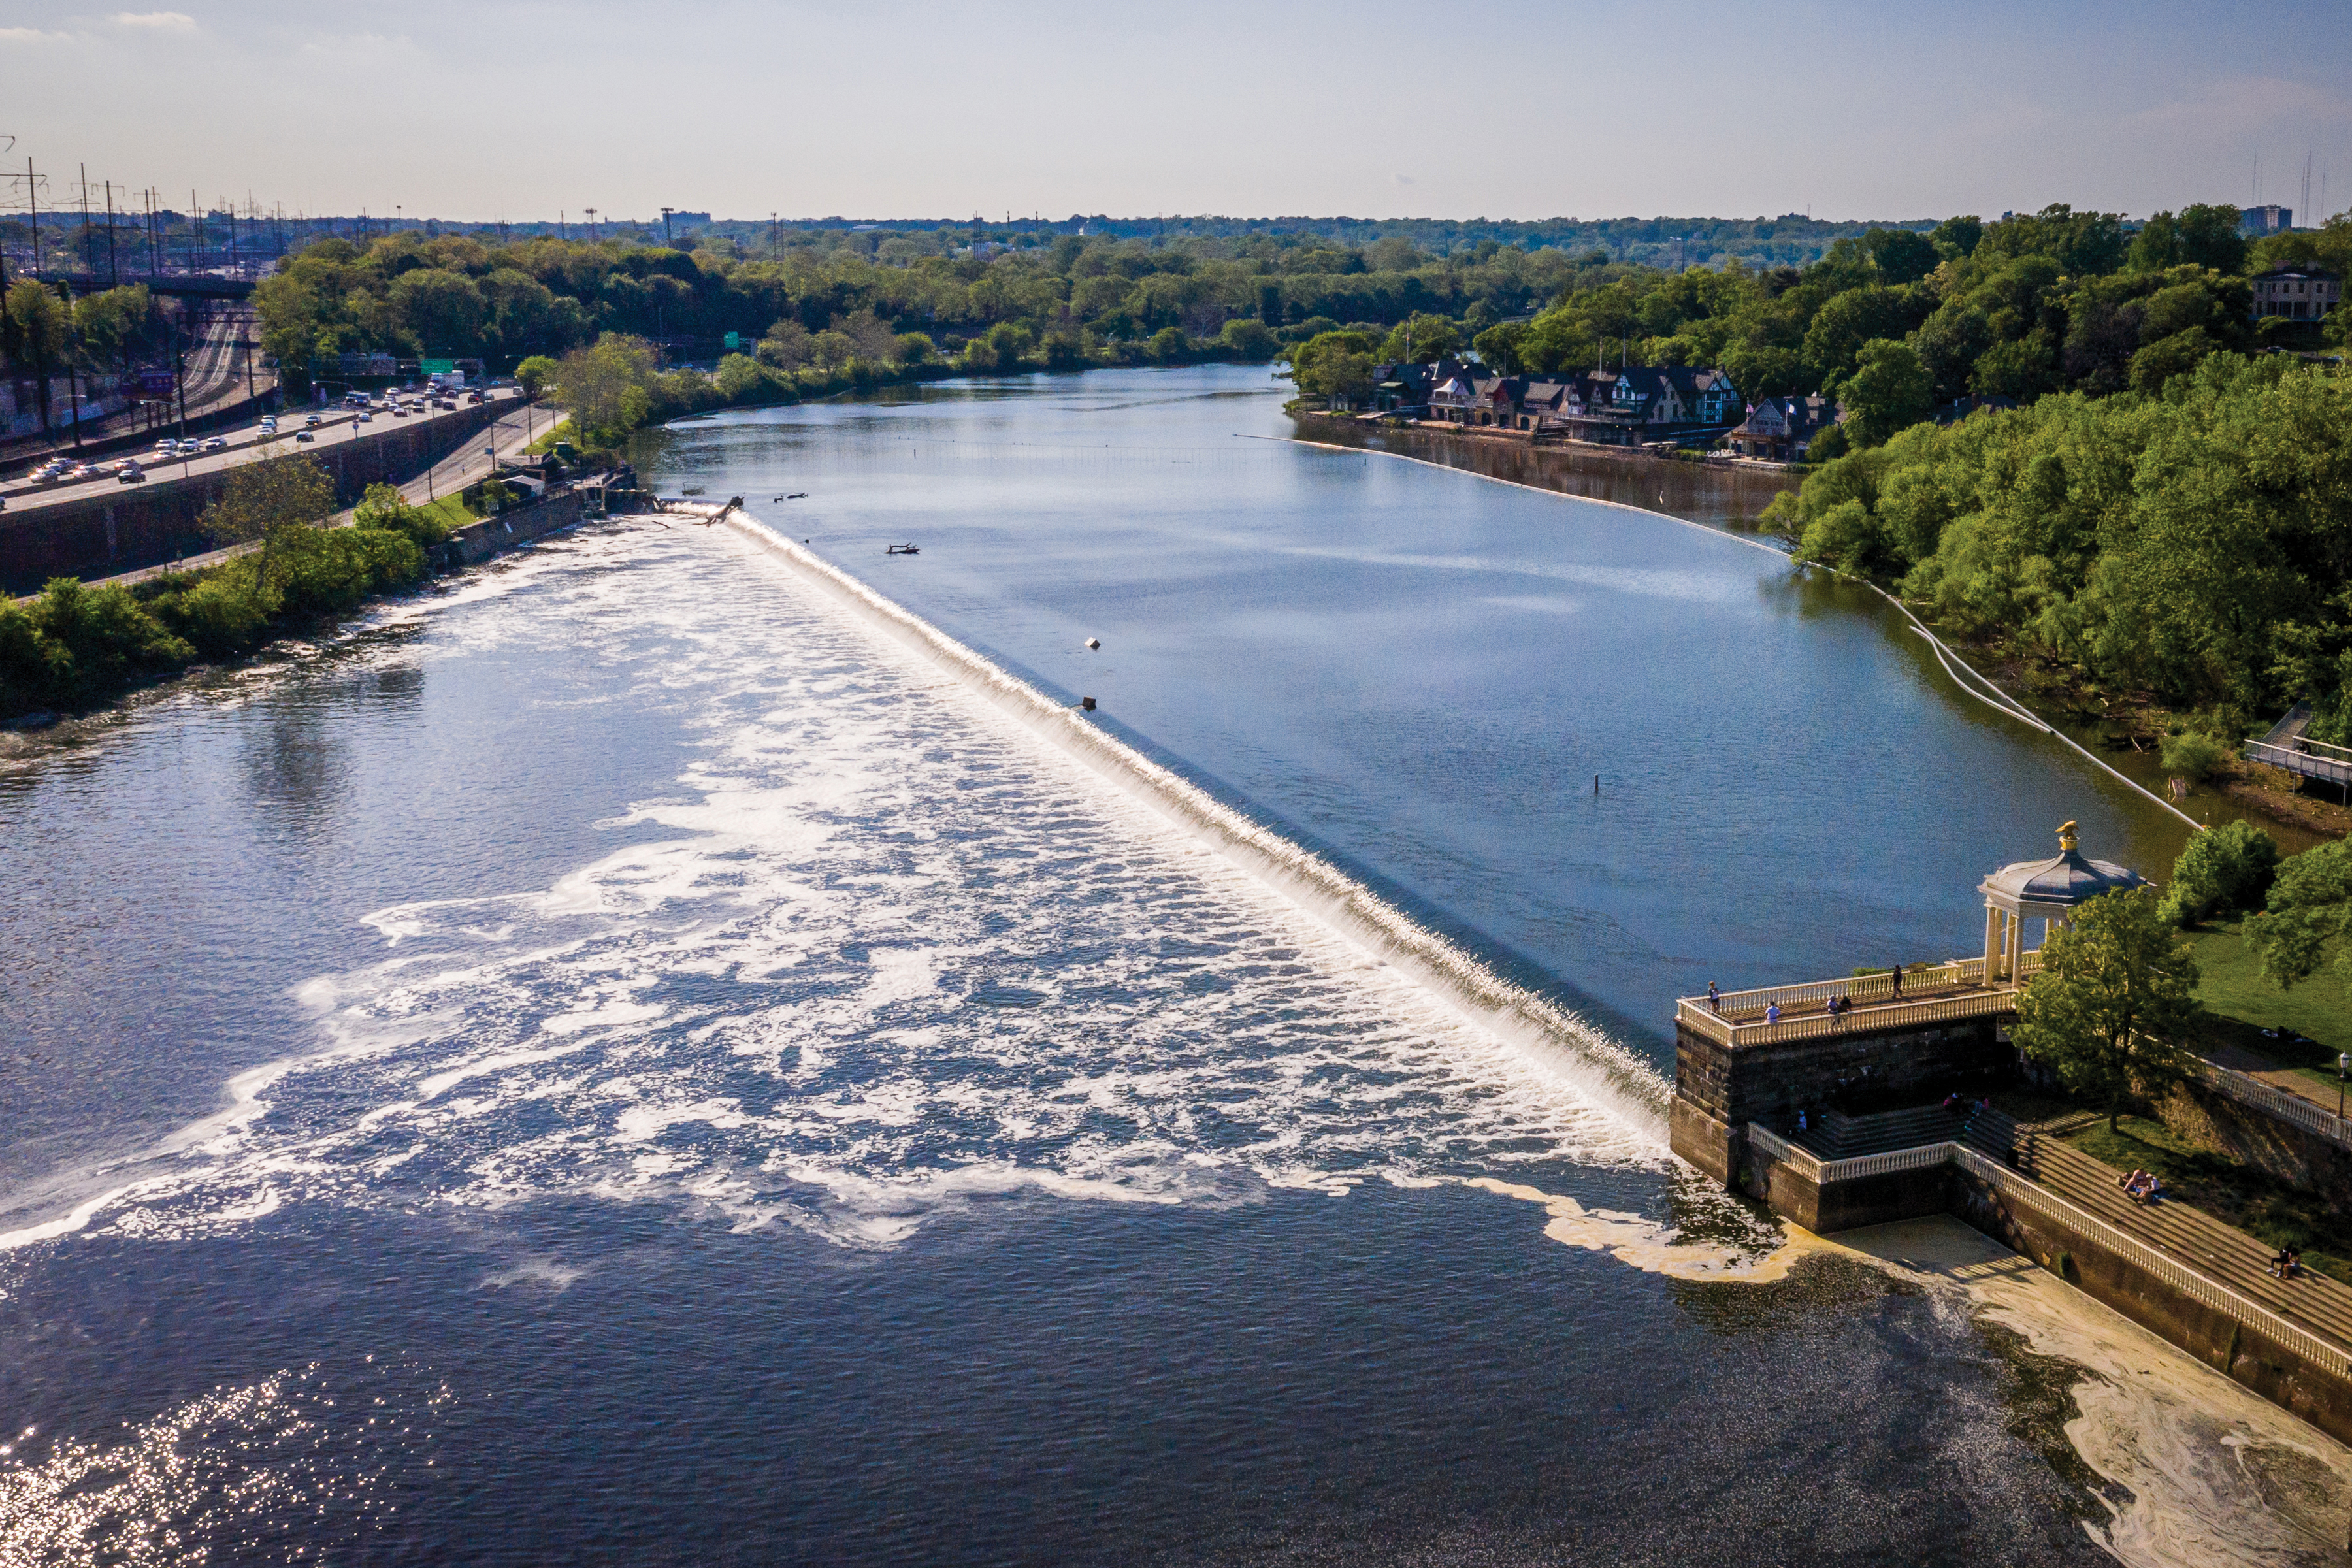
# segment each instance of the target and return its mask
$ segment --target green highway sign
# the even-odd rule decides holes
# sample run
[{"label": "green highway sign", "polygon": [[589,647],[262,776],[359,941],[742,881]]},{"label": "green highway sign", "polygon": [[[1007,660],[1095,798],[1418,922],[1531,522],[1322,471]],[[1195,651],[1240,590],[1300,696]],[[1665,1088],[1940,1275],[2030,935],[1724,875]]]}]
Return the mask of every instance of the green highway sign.
[{"label": "green highway sign", "polygon": [[724,347],[731,352],[740,348],[740,332],[730,331],[724,334]]},{"label": "green highway sign", "polygon": [[455,373],[457,366],[454,358],[425,358],[421,361],[421,373],[426,375]]}]

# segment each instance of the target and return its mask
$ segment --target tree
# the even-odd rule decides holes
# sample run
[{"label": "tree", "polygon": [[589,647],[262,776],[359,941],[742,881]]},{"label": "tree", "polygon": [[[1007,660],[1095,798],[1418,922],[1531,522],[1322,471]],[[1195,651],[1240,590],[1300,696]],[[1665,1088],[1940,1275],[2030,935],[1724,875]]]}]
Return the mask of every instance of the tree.
[{"label": "tree", "polygon": [[1843,383],[1839,395],[1841,404],[1848,410],[1846,431],[1852,443],[1864,447],[1880,446],[1898,431],[1928,418],[1934,410],[1934,377],[1909,343],[1882,339],[1868,342],[1859,351],[1857,370]]},{"label": "tree", "polygon": [[560,369],[558,362],[543,354],[535,354],[521,361],[516,368],[516,379],[528,397],[536,399],[552,384]]},{"label": "tree", "polygon": [[856,354],[856,343],[847,333],[829,328],[814,335],[811,345],[811,358],[819,368],[835,372],[846,364]]},{"label": "tree", "polygon": [[1320,333],[1291,351],[1293,378],[1303,395],[1351,404],[1370,393],[1373,342],[1367,333],[1336,331]]},{"label": "tree", "polygon": [[1521,342],[1528,330],[1525,324],[1507,322],[1490,328],[1476,336],[1472,344],[1484,363],[1498,373],[1506,374],[1516,374],[1527,368],[1519,352]]},{"label": "tree", "polygon": [[1262,363],[1271,359],[1279,346],[1275,335],[1263,322],[1250,318],[1236,318],[1224,322],[1219,337],[1238,360],[1249,363]]},{"label": "tree", "polygon": [[116,362],[127,369],[132,350],[147,341],[152,310],[149,289],[142,283],[88,294],[73,304],[73,328],[86,351],[98,362]]},{"label": "tree", "polygon": [[51,377],[65,361],[69,348],[68,321],[66,309],[48,287],[30,279],[14,284],[6,293],[5,308],[11,336],[21,360],[37,377],[38,403],[44,433],[51,428]]},{"label": "tree", "polygon": [[1392,328],[1378,350],[1379,358],[1385,363],[1428,363],[1457,353],[1461,337],[1454,324],[1444,317],[1418,311]]},{"label": "tree", "polygon": [[488,313],[488,305],[475,281],[462,274],[440,268],[422,268],[401,274],[388,292],[396,322],[421,351],[476,354],[481,348],[481,332]]},{"label": "tree", "polygon": [[2180,926],[2192,926],[2213,913],[2261,909],[2275,877],[2281,855],[2270,834],[2242,819],[2193,836],[2174,865],[2172,884],[2164,896],[2164,909]]},{"label": "tree", "polygon": [[936,346],[932,339],[925,333],[916,331],[900,334],[896,341],[895,355],[900,363],[908,366],[919,366],[932,363],[937,357]]},{"label": "tree", "polygon": [[1164,365],[1180,363],[1190,354],[1191,345],[1184,332],[1179,327],[1170,326],[1158,331],[1146,344],[1146,352],[1154,363]]},{"label": "tree", "polygon": [[809,363],[813,355],[813,337],[798,320],[788,317],[774,322],[760,344],[756,354],[762,362],[784,371],[796,370]]},{"label": "tree", "polygon": [[1885,282],[1895,284],[1911,283],[1926,277],[1940,264],[1944,258],[1931,237],[1912,230],[1873,228],[1864,235],[1864,243]]},{"label": "tree", "polygon": [[607,445],[646,422],[653,408],[652,386],[656,373],[652,347],[640,339],[608,332],[594,346],[572,352],[559,363],[554,386],[556,400],[567,409],[583,438],[593,444]]},{"label": "tree", "polygon": [[291,551],[304,530],[314,528],[333,511],[335,498],[333,480],[315,458],[300,453],[289,456],[272,455],[230,468],[221,498],[205,510],[199,524],[210,537],[226,543],[259,542],[262,546],[253,570],[250,596],[257,600],[278,559]]},{"label": "tree", "polygon": [[1955,259],[1969,256],[1974,252],[1981,237],[1984,226],[1979,217],[1972,215],[1949,216],[1931,231],[1929,237],[1942,255]]},{"label": "tree", "polygon": [[2198,976],[2194,959],[2179,942],[2153,888],[2102,894],[2077,908],[2071,924],[2054,928],[2044,949],[2041,972],[2031,979],[2020,997],[2014,1040],[2028,1056],[2053,1068],[2068,1089],[2105,1107],[2111,1133],[2125,1105],[2135,1093],[2157,1098],[2187,1075],[2189,1060],[2177,1041],[2200,1015],[2193,994]]},{"label": "tree", "polygon": [[423,547],[446,542],[451,531],[446,521],[410,503],[394,486],[383,483],[371,484],[354,510],[353,524],[356,528],[383,530],[404,534]]},{"label": "tree", "polygon": [[2246,944],[2258,957],[2263,973],[2284,990],[2315,974],[2333,947],[2336,972],[2352,982],[2352,840],[2338,840],[2290,858],[2281,866],[2269,891],[2267,910],[2248,919],[2243,934]]},{"label": "tree", "polygon": [[721,359],[715,376],[715,384],[719,394],[732,403],[740,401],[762,385],[766,378],[755,359],[740,353],[730,353]]},{"label": "tree", "polygon": [[2164,735],[2159,744],[2159,762],[2167,773],[2202,782],[2210,778],[2228,763],[2233,753],[2230,748],[2200,731],[2185,730],[2179,733]]}]

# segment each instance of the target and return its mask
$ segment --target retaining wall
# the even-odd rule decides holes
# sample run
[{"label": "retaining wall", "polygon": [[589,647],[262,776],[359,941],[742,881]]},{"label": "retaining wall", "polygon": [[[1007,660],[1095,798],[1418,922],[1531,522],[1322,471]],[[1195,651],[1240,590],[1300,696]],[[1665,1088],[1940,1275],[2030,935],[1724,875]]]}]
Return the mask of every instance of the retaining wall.
[{"label": "retaining wall", "polygon": [[576,524],[589,515],[588,494],[573,489],[457,530],[436,552],[439,564],[451,568],[477,563],[501,552]]},{"label": "retaining wall", "polygon": [[2339,1441],[2352,1442],[2352,1377],[2312,1360],[2218,1309],[2207,1305],[2108,1248],[2099,1238],[2006,1201],[1990,1184],[1958,1167],[1945,1167],[1948,1212],[2049,1268],[2095,1299]]},{"label": "retaining wall", "polygon": [[[211,548],[198,526],[202,512],[226,490],[226,470],[214,471],[184,479],[152,478],[142,485],[118,487],[119,493],[21,511],[0,512],[0,591],[26,595],[54,576],[98,577],[157,565]],[[293,452],[314,452],[335,481],[338,504],[354,503],[369,484],[401,480],[461,448],[484,427],[514,409],[513,399],[500,399],[442,415],[428,422],[394,421],[383,430],[319,449],[287,443]]]}]

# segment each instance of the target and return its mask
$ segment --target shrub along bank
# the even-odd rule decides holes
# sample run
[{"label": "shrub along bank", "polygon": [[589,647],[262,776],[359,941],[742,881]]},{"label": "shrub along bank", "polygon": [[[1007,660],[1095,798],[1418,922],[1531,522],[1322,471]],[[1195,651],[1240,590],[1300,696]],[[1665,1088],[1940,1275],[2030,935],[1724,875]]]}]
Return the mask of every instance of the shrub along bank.
[{"label": "shrub along bank", "polygon": [[2153,393],[2053,395],[2020,410],[1980,413],[1952,426],[1917,425],[1880,446],[1829,462],[1765,515],[1800,541],[1800,555],[1893,584],[1950,629],[2058,677],[2095,703],[2145,693],[2233,752],[2239,738],[2300,700],[2314,704],[2313,738],[2352,742],[2352,378],[2290,357],[2217,353]]},{"label": "shrub along bank", "polygon": [[260,547],[210,569],[159,575],[131,585],[92,586],[69,578],[57,578],[27,604],[0,603],[0,718],[89,707],[142,681],[253,651],[282,636],[353,609],[372,597],[415,584],[428,574],[426,547],[448,537],[446,526],[406,505],[389,486],[373,487],[347,529],[324,527],[332,490],[313,458],[297,455],[236,469],[220,506],[206,520],[217,535],[242,536]]}]

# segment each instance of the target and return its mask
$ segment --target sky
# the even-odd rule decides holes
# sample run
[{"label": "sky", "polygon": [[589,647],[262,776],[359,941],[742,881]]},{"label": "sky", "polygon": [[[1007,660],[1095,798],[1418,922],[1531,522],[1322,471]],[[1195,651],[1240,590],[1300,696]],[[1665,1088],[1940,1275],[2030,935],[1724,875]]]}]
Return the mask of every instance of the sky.
[{"label": "sky", "polygon": [[[40,173],[44,206],[73,203],[81,174],[184,207],[191,192],[314,214],[389,214],[456,219],[656,218],[662,205],[729,217],[959,218],[1071,214],[1486,217],[1704,216],[1904,219],[2036,209],[2054,200],[2137,216],[2201,200],[2250,205],[2259,159],[2263,197],[2305,212],[2304,160],[2329,211],[2352,207],[2352,7],[2293,0],[2246,9],[2200,5],[1676,3],[1298,4],[754,4],[713,0],[165,1],[187,10],[74,11],[51,0],[0,0],[0,157]],[[22,211],[21,179],[0,200]]]}]

